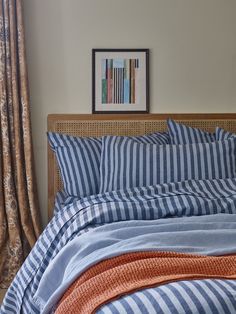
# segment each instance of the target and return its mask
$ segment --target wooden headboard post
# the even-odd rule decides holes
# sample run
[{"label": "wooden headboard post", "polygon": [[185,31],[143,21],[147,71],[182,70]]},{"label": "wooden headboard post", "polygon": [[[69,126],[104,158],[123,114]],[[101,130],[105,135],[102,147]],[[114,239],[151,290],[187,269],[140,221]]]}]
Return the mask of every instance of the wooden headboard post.
[{"label": "wooden headboard post", "polygon": [[[200,128],[212,132],[214,132],[216,126],[219,126],[229,131],[236,133],[236,113],[223,114],[217,113],[219,114],[92,114],[48,114],[48,131],[63,133],[73,135],[71,136],[91,137],[99,137],[105,135],[125,135],[134,136],[151,133],[157,131],[162,131],[166,130],[166,119],[171,118],[187,125]],[[55,157],[49,146],[48,147],[48,214],[49,220],[52,216],[55,197],[58,190],[62,188],[62,185]]]}]

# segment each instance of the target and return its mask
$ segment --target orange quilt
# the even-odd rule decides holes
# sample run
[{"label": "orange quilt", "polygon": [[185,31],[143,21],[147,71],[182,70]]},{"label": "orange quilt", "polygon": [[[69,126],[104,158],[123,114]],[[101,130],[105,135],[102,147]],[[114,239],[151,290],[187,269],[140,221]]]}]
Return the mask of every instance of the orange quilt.
[{"label": "orange quilt", "polygon": [[63,296],[55,313],[58,314],[88,314],[93,313],[104,304],[119,297],[124,294],[133,292],[142,289],[146,287],[150,287],[178,280],[188,280],[208,278],[213,278],[236,279],[236,255],[220,256],[221,257],[195,255],[169,252],[140,252],[136,253],[129,253],[103,261],[93,266],[83,273],[70,287]]}]

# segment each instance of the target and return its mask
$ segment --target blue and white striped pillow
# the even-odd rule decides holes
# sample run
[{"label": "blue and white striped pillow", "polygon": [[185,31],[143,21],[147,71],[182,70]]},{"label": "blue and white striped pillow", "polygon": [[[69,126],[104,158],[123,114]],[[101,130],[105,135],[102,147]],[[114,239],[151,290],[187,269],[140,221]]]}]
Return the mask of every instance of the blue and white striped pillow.
[{"label": "blue and white striped pillow", "polygon": [[180,145],[166,145],[144,144],[138,143],[128,138],[120,137],[107,136],[102,139],[103,142],[100,171],[101,175],[100,189],[100,193],[127,188],[145,186],[156,184],[182,181],[192,179],[216,179],[232,177],[236,177],[236,167],[235,163],[236,149],[236,139],[230,139],[225,141],[208,143],[199,143]]},{"label": "blue and white striped pillow", "polygon": [[207,143],[215,141],[215,134],[209,133],[197,128],[190,127],[170,119],[168,119],[167,122],[168,129],[170,137],[171,144],[179,144],[200,143]]},{"label": "blue and white striped pillow", "polygon": [[63,134],[51,132],[48,132],[48,140],[52,149],[55,153],[63,183],[65,192],[71,196],[84,197],[92,194],[96,194],[99,189],[99,185],[100,175],[99,171],[101,152],[101,139],[95,138],[85,138],[75,137]]},{"label": "blue and white striped pillow", "polygon": [[[48,132],[48,141],[53,151],[55,152],[63,183],[65,192],[70,196],[75,196],[79,198],[98,193],[99,192],[100,176],[100,162],[101,158],[102,142],[101,138],[97,138],[87,137],[88,138],[75,137],[63,134],[51,132]],[[169,144],[169,136],[167,132],[162,133],[157,132],[155,133],[141,136],[131,137],[137,142],[146,143]]]},{"label": "blue and white striped pillow", "polygon": [[216,127],[216,133],[215,131],[216,136],[216,140],[219,141],[220,141],[232,138],[236,138],[236,134],[232,133],[227,131],[222,128],[218,127]]}]

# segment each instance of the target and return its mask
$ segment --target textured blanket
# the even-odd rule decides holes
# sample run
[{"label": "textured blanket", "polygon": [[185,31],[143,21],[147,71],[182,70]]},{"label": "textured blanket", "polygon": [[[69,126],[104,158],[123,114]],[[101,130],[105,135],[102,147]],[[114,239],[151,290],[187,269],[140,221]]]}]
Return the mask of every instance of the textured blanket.
[{"label": "textured blanket", "polygon": [[110,301],[126,293],[130,293],[144,287],[150,287],[155,285],[177,280],[207,278],[217,278],[236,279],[236,255],[218,257],[206,256],[196,256],[188,254],[175,253],[171,252],[143,252],[139,253],[131,253],[103,261],[92,267],[80,276],[65,293],[55,313],[58,314],[75,314],[94,313],[97,308]]},{"label": "textured blanket", "polygon": [[[0,309],[0,314],[46,314],[51,313],[52,309],[65,291],[61,291],[61,282],[54,283],[47,281],[47,295],[42,294],[43,280],[51,266],[64,249],[72,243],[75,238],[80,238],[86,233],[106,225],[110,226],[114,223],[143,221],[157,223],[162,219],[167,219],[167,226],[172,219],[179,219],[179,226],[183,225],[183,219],[187,216],[211,216],[220,215],[220,220],[226,225],[222,215],[229,217],[230,221],[235,222],[236,206],[236,178],[232,179],[189,181],[138,188],[95,195],[80,200],[76,199],[64,202],[65,206],[57,211],[55,215],[42,234],[10,286]],[[146,291],[142,292],[144,297],[141,306],[142,312],[135,303],[138,297],[132,296],[134,312],[128,310],[124,313],[150,313],[143,311],[144,302],[148,301],[148,308],[152,307],[151,302],[155,302],[155,309],[158,309],[158,313],[167,314],[180,313],[177,309],[174,313],[173,308],[177,308],[184,304],[186,311],[181,313],[191,313],[187,308],[191,298],[191,308],[195,306],[200,310],[193,313],[212,313],[217,314],[228,313],[232,314],[234,307],[236,312],[236,298],[234,293],[232,296],[232,289],[236,289],[235,280],[223,279],[216,283],[213,279],[206,279],[212,282],[197,283],[188,281],[187,284],[177,282],[169,284],[168,288],[177,291],[172,293],[171,300],[176,300],[171,303],[164,291],[163,285],[151,292],[158,296],[158,301],[154,300],[150,293],[146,298]],[[227,249],[229,254],[236,253],[235,241],[231,231],[224,227],[221,232],[229,244]],[[191,295],[186,303],[181,299],[179,291],[189,293],[190,288],[194,296],[198,296],[196,301]],[[162,243],[161,237],[157,236],[155,246],[161,246],[161,251],[170,251]],[[210,246],[195,250],[199,252],[204,251],[213,252],[215,256],[216,247]],[[200,293],[200,285],[209,291],[208,295]],[[220,299],[223,306],[229,308],[228,312],[221,310],[221,305],[217,303]],[[191,247],[185,246],[185,253],[194,253]],[[128,306],[125,299],[118,306]],[[192,230],[200,235],[204,230]],[[35,303],[36,295],[44,298],[37,298],[40,303]],[[183,243],[179,242],[178,246],[183,248]],[[133,239],[138,245],[138,237]],[[52,290],[52,294],[48,294],[48,289]],[[100,310],[99,314],[108,312]],[[209,289],[218,290],[213,293]],[[189,234],[185,239],[190,239]],[[206,311],[201,310],[204,306]],[[177,247],[175,243],[172,247]],[[180,218],[171,218],[176,216]]]},{"label": "textured blanket", "polygon": [[214,215],[197,216],[152,220],[131,220],[108,223],[93,229],[75,238],[65,245],[51,262],[42,276],[37,290],[34,296],[35,303],[40,307],[42,313],[48,313],[48,309],[58,302],[66,290],[81,274],[92,266],[104,260],[124,254],[145,251],[156,251],[185,253],[199,255],[207,255],[216,256],[234,254],[236,253],[236,214],[216,214]]}]

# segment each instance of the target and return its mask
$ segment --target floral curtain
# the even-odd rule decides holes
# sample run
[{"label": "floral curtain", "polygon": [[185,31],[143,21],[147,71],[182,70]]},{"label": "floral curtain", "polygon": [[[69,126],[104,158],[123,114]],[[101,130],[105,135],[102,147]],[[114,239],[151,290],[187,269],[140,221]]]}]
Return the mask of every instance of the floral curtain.
[{"label": "floral curtain", "polygon": [[12,280],[40,233],[40,225],[38,201],[33,162],[32,141],[30,120],[28,86],[25,54],[23,20],[22,11],[22,0],[0,0],[0,288],[6,288]]}]

